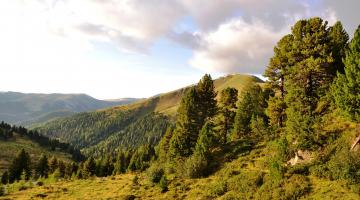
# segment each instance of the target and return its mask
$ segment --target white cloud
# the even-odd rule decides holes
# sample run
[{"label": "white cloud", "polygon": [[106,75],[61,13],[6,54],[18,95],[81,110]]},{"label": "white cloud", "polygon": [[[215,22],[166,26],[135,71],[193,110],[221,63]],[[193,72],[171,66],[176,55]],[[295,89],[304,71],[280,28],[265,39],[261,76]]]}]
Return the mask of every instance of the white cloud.
[{"label": "white cloud", "polygon": [[288,30],[287,29],[276,31],[259,21],[248,23],[240,18],[238,19],[234,19],[222,25],[216,30],[212,32],[203,34],[202,39],[201,46],[194,51],[194,55],[190,62],[191,66],[208,71],[234,72],[253,73],[258,73],[262,71],[267,60],[271,55],[271,51],[276,43]]}]

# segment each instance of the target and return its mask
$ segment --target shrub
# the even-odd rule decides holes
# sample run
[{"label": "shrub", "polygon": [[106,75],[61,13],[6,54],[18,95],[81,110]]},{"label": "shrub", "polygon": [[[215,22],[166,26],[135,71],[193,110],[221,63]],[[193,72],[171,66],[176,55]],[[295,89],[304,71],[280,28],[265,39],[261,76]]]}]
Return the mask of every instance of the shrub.
[{"label": "shrub", "polygon": [[284,199],[298,199],[303,196],[307,194],[310,190],[310,183],[307,177],[300,175],[293,175],[287,180],[284,187],[283,186],[284,192]]},{"label": "shrub", "polygon": [[358,152],[350,152],[348,149],[344,148],[332,157],[328,163],[327,166],[329,170],[331,178],[334,179],[341,179],[348,180],[352,183],[360,183],[360,153]]},{"label": "shrub", "polygon": [[132,180],[132,184],[134,185],[138,185],[139,183],[139,178],[136,174]]},{"label": "shrub", "polygon": [[152,165],[148,170],[148,176],[151,182],[154,183],[159,183],[161,179],[164,174],[164,170],[161,168],[155,165]]},{"label": "shrub", "polygon": [[163,176],[162,177],[160,181],[159,185],[161,189],[161,192],[165,192],[168,191],[168,181],[166,176],[165,175]]},{"label": "shrub", "polygon": [[209,195],[213,197],[216,197],[221,196],[227,192],[227,183],[224,181],[216,181],[215,183],[211,185],[209,190],[208,191]]},{"label": "shrub", "polygon": [[207,170],[208,163],[206,159],[202,156],[197,154],[195,154],[186,160],[185,165],[185,175],[190,178],[199,178],[204,176],[207,175],[208,171]]}]

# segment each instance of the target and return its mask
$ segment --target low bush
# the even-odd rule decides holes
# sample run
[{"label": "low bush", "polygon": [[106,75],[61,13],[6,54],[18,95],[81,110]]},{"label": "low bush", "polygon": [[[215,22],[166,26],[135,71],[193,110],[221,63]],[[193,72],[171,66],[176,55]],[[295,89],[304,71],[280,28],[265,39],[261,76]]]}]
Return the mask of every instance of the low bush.
[{"label": "low bush", "polygon": [[159,183],[161,179],[164,174],[164,170],[162,168],[155,165],[153,165],[148,169],[147,173],[149,180],[153,183]]}]

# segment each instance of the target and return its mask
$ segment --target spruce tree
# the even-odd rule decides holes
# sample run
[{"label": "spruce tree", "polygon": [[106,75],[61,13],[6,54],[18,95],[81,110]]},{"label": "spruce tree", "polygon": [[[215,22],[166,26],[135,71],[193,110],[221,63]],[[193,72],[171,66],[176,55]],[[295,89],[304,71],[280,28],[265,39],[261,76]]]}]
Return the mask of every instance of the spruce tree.
[{"label": "spruce tree", "polygon": [[267,107],[267,103],[268,95],[262,90],[260,86],[254,83],[242,93],[242,97],[239,102],[235,118],[233,133],[233,137],[234,139],[246,136],[250,134],[251,129],[250,124],[252,117],[261,117],[265,120],[267,120],[265,113],[265,108]]},{"label": "spruce tree", "polygon": [[58,162],[57,158],[53,156],[49,161],[49,173],[51,174],[55,172],[55,171],[58,167]]},{"label": "spruce tree", "polygon": [[346,52],[346,57],[344,61],[345,65],[345,74],[341,74],[339,73],[336,79],[332,88],[332,92],[336,106],[342,110],[346,116],[347,116],[351,119],[356,121],[360,121],[360,25],[356,31],[354,36],[349,45],[349,49]]},{"label": "spruce tree", "polygon": [[232,129],[233,128],[234,120],[236,113],[236,105],[238,98],[238,93],[237,89],[229,87],[221,91],[220,102],[220,113],[218,121],[219,127],[219,134],[223,144],[226,144],[228,135]]},{"label": "spruce tree", "polygon": [[334,72],[333,70],[333,76],[336,72],[343,73],[344,73],[344,68],[345,66],[343,62],[342,62],[345,57],[345,52],[348,46],[349,36],[345,30],[344,29],[341,22],[339,21],[329,28],[329,35],[331,43],[332,49],[332,54],[334,58],[334,64],[336,68]]},{"label": "spruce tree", "polygon": [[174,127],[170,126],[167,130],[163,137],[162,138],[159,144],[159,148],[158,157],[160,161],[165,161],[167,158],[167,154],[169,149],[170,143],[170,141],[172,137],[174,129]]},{"label": "spruce tree", "polygon": [[177,156],[184,156],[186,157],[191,155],[196,143],[198,137],[199,129],[199,115],[197,102],[199,97],[198,97],[196,89],[192,86],[186,94],[182,99],[178,111],[176,126],[174,133],[171,139],[170,144],[169,155],[173,158]]},{"label": "spruce tree", "polygon": [[49,170],[49,167],[48,160],[47,156],[43,154],[38,161],[36,165],[36,170],[35,168],[36,174],[39,177],[47,178]]},{"label": "spruce tree", "polygon": [[87,178],[91,176],[95,175],[96,171],[96,164],[94,159],[95,158],[89,157],[84,164],[83,169],[83,174],[84,178]]},{"label": "spruce tree", "polygon": [[17,180],[21,180],[21,177],[22,173],[26,173],[25,174],[26,179],[29,179],[31,175],[31,161],[30,156],[23,148],[14,159],[12,162],[11,166],[9,168],[9,182],[11,183]]},{"label": "spruce tree", "polygon": [[199,136],[195,149],[195,154],[199,154],[203,157],[209,160],[211,157],[211,149],[214,147],[215,141],[214,125],[210,122],[207,122],[203,127],[201,131],[200,132]]},{"label": "spruce tree", "polygon": [[6,171],[2,174],[1,179],[1,183],[5,185],[6,184],[9,182],[9,176],[8,171]]},{"label": "spruce tree", "polygon": [[326,94],[338,68],[335,61],[335,57],[333,57],[333,44],[329,29],[326,22],[319,18],[312,18],[308,20],[301,20],[296,23],[292,29],[293,40],[292,47],[291,58],[294,64],[290,67],[289,72],[286,77],[285,89],[287,93],[285,99],[287,108],[286,111],[287,118],[286,123],[286,129],[296,142],[298,148],[309,148],[313,146],[315,139],[313,124],[317,117],[314,112],[316,110],[319,100]]},{"label": "spruce tree", "polygon": [[210,75],[211,74],[205,74],[199,82],[196,87],[197,88],[198,100],[198,108],[199,112],[198,114],[199,122],[199,126],[198,130],[200,130],[207,120],[213,117],[214,117],[217,112],[217,102],[215,98],[216,98],[217,94],[215,91],[215,89],[213,81]]}]

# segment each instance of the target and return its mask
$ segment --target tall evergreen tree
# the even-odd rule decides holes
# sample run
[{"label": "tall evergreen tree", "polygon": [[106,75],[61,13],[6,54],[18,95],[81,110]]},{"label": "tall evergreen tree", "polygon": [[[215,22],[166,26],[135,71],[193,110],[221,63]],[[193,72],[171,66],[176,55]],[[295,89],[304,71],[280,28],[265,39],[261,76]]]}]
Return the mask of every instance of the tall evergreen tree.
[{"label": "tall evergreen tree", "polygon": [[198,107],[197,103],[199,98],[196,90],[193,86],[182,99],[178,111],[176,126],[174,133],[171,139],[170,144],[169,155],[173,158],[177,156],[184,156],[186,157],[191,155],[197,140],[199,129],[199,124]]},{"label": "tall evergreen tree", "polygon": [[267,120],[265,113],[265,109],[267,105],[268,94],[263,91],[260,86],[254,83],[246,90],[242,92],[242,97],[239,102],[235,118],[233,133],[233,138],[237,138],[241,137],[246,136],[250,133],[251,129],[250,128],[250,124],[252,117],[261,117],[265,120]]},{"label": "tall evergreen tree", "polygon": [[49,161],[49,173],[51,174],[55,172],[55,171],[58,167],[58,162],[57,158],[53,156]]},{"label": "tall evergreen tree", "polygon": [[170,141],[173,135],[174,127],[170,126],[167,130],[163,137],[162,138],[159,144],[158,157],[160,161],[165,161],[167,158],[167,154],[169,150],[170,145]]},{"label": "tall evergreen tree", "polygon": [[345,52],[347,48],[349,39],[349,36],[343,27],[341,21],[337,21],[331,28],[330,26],[329,35],[331,42],[332,50],[332,54],[334,58],[334,64],[337,70],[332,73],[341,72],[339,73],[344,73],[344,63],[342,62],[345,57]]},{"label": "tall evergreen tree", "polygon": [[36,165],[36,170],[35,168],[36,174],[36,176],[41,177],[45,177],[45,179],[48,175],[49,169],[48,159],[47,156],[43,154],[39,159]]},{"label": "tall evergreen tree", "polygon": [[8,171],[6,171],[2,174],[1,179],[1,183],[5,185],[6,184],[9,182],[9,176]]},{"label": "tall evergreen tree", "polygon": [[349,49],[346,52],[346,57],[344,61],[345,65],[345,74],[339,74],[333,85],[332,89],[332,93],[337,107],[341,109],[345,114],[347,116],[351,119],[356,121],[360,121],[360,25],[356,31],[354,36],[349,45]]},{"label": "tall evergreen tree", "polygon": [[96,171],[96,164],[94,158],[90,157],[89,157],[84,164],[83,168],[83,172],[82,173],[85,178],[91,176],[95,175]]},{"label": "tall evergreen tree", "polygon": [[267,87],[274,91],[274,97],[270,98],[268,102],[269,106],[267,112],[271,125],[279,127],[283,127],[286,116],[285,110],[286,108],[284,97],[286,93],[285,86],[286,77],[289,72],[290,67],[292,66],[294,61],[291,54],[292,52],[292,47],[294,39],[293,35],[291,34],[285,36],[279,41],[274,49],[274,56],[270,60],[268,67],[265,71],[264,76],[268,78],[266,83]]},{"label": "tall evergreen tree", "polygon": [[22,173],[25,173],[25,178],[28,179],[30,178],[31,174],[31,161],[30,156],[23,148],[14,159],[10,167],[9,168],[9,182],[11,183],[15,181],[16,180],[21,180],[21,177]]},{"label": "tall evergreen tree", "polygon": [[333,44],[329,29],[325,20],[325,22],[320,18],[312,18],[307,20],[301,20],[296,23],[292,29],[293,38],[291,57],[294,65],[290,67],[289,72],[286,77],[285,89],[287,92],[285,100],[287,105],[286,114],[287,115],[286,128],[287,132],[292,135],[299,148],[308,148],[313,145],[315,137],[313,128],[313,124],[316,117],[314,113],[317,107],[320,98],[325,96],[334,77],[338,68],[335,64],[335,59],[332,54],[333,52]]},{"label": "tall evergreen tree", "polygon": [[196,86],[198,95],[198,101],[199,99],[198,106],[199,111],[198,115],[199,121],[199,126],[198,130],[200,130],[205,123],[207,119],[214,117],[217,112],[217,102],[215,98],[216,98],[217,94],[215,91],[215,89],[213,81],[210,75],[211,74],[205,74]]},{"label": "tall evergreen tree", "polygon": [[232,130],[236,113],[236,105],[238,98],[238,93],[237,89],[229,87],[221,91],[220,102],[220,113],[218,121],[220,130],[219,131],[221,139],[224,145],[227,141],[227,137],[231,130]]}]

